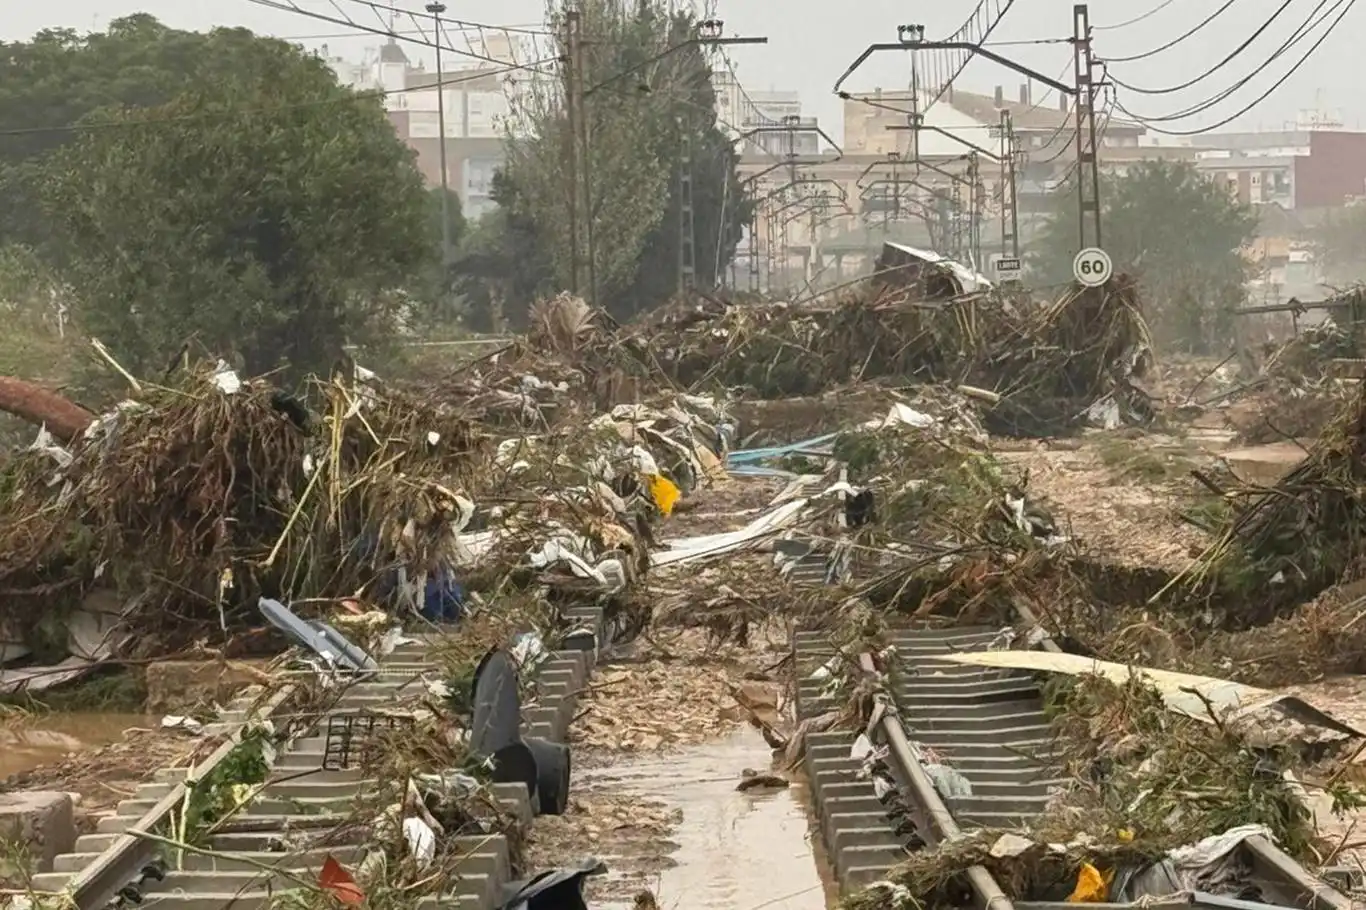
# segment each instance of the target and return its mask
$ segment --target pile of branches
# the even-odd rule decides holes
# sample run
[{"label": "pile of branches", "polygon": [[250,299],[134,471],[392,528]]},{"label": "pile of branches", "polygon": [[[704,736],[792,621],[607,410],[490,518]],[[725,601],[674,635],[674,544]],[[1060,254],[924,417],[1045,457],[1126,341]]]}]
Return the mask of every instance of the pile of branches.
[{"label": "pile of branches", "polygon": [[1239,502],[1218,541],[1208,551],[1189,579],[1193,596],[1239,607],[1228,616],[1223,628],[1234,630],[1259,626],[1281,617],[1338,582],[1362,554],[1366,535],[1366,394],[1365,385],[1325,429],[1304,460],[1271,489],[1251,487],[1229,491],[1228,497]]},{"label": "pile of branches", "polygon": [[1242,825],[1266,825],[1278,845],[1293,857],[1310,858],[1315,835],[1312,816],[1299,791],[1283,774],[1299,762],[1290,746],[1257,744],[1208,703],[1206,717],[1196,718],[1172,711],[1152,683],[1134,673],[1121,685],[1100,676],[1065,677],[1051,681],[1045,692],[1060,755],[1064,756],[1071,785],[1057,796],[1057,811],[1104,821],[1107,828],[1128,830],[1137,842],[1169,837],[1187,845]]},{"label": "pile of branches", "polygon": [[[295,591],[318,597],[343,597],[374,590],[396,564],[418,571],[438,563],[461,498],[456,491],[481,459],[482,436],[458,414],[438,412],[409,397],[336,381],[314,384],[307,400],[289,396],[262,380],[224,389],[221,370],[192,370],[176,388],[151,388],[95,422],[65,450],[48,440],[11,461],[0,479],[0,581],[22,626],[33,626],[57,605],[73,606],[86,588],[97,583],[137,600],[142,619],[133,622],[150,633],[139,641],[148,648],[175,647],[215,629],[215,636],[260,624],[254,608],[258,594],[286,599]],[[59,605],[52,594],[61,587],[70,595]]]},{"label": "pile of branches", "polygon": [[961,434],[921,429],[890,427],[841,434],[834,443],[834,457],[846,467],[850,481],[871,488],[876,501],[875,520],[855,529],[851,537],[860,581],[856,594],[875,605],[924,618],[948,615],[965,622],[993,622],[1013,615],[1019,587],[1036,584],[1036,577],[1070,552],[1045,508],[1026,494],[1026,478],[1015,474]]},{"label": "pile of branches", "polygon": [[1036,307],[993,294],[975,294],[948,301],[908,300],[905,292],[871,284],[821,302],[727,305],[708,300],[664,312],[624,331],[623,340],[640,348],[649,342],[657,365],[681,388],[743,387],[762,399],[817,395],[847,383],[890,378],[901,381],[964,383],[992,393],[998,429],[1028,436],[1079,425],[1088,407],[1116,396],[1120,407],[1145,420],[1152,416],[1145,399],[1128,381],[1144,371],[1149,338],[1141,315],[1135,282],[1120,275],[1102,288],[1074,287],[1055,303]]},{"label": "pile of branches", "polygon": [[436,401],[459,404],[462,412],[488,426],[535,430],[570,421],[574,416],[603,412],[619,404],[638,401],[664,384],[663,374],[652,364],[648,346],[625,344],[618,336],[618,326],[605,312],[590,308],[582,299],[564,294],[535,303],[530,314],[530,331],[506,347],[420,386],[422,394]]}]

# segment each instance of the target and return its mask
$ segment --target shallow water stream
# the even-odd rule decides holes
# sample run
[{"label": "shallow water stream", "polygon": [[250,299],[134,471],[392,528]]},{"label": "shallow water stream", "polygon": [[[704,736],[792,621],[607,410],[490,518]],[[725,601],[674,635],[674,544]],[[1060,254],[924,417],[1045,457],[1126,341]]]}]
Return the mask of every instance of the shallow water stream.
[{"label": "shallow water stream", "polygon": [[81,713],[53,713],[42,715],[0,719],[0,779],[63,759],[67,754],[101,746],[121,739],[125,730],[131,727],[154,726],[159,721],[135,714]]},{"label": "shallow water stream", "polygon": [[[690,747],[665,755],[627,761],[610,767],[576,772],[576,783],[591,787],[610,787],[616,792],[664,802],[681,812],[681,822],[669,837],[677,848],[670,856],[673,866],[661,872],[654,890],[662,910],[706,908],[724,910],[823,910],[838,894],[806,811],[807,794],[799,779],[789,789],[736,792],[744,768],[766,771],[770,766],[770,750],[758,732],[747,728],[717,743]],[[594,902],[600,910],[617,910],[630,904]]]}]

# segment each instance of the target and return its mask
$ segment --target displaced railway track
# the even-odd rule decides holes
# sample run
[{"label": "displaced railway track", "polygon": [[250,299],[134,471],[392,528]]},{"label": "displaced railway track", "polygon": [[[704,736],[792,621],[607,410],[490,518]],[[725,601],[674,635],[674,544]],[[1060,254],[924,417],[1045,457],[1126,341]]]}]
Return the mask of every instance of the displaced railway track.
[{"label": "displaced railway track", "polygon": [[[230,828],[211,837],[204,852],[179,851],[160,840],[172,832],[195,781],[202,781],[229,758],[250,722],[286,717],[296,687],[284,686],[251,718],[240,701],[220,718],[217,727],[229,737],[209,758],[192,768],[165,768],[98,823],[97,831],[78,838],[74,852],[56,858],[52,872],[36,875],[33,886],[36,892],[65,892],[78,910],[154,904],[166,910],[256,910],[268,907],[281,891],[318,882],[322,865],[329,856],[346,865],[360,861],[366,850],[366,829],[356,825],[351,810],[372,782],[359,767],[335,767],[327,736],[329,718],[351,718],[386,707],[422,688],[422,678],[436,669],[424,642],[399,646],[378,668],[349,683],[334,706],[299,731],[281,751],[260,794],[235,817]],[[562,744],[574,714],[575,705],[598,656],[595,648],[550,652],[535,673],[535,698],[521,710],[521,734]],[[455,847],[463,852],[440,899],[425,899],[419,905],[488,910],[502,905],[502,887],[513,879],[508,842],[502,834],[456,838]],[[527,825],[537,813],[532,795],[522,783],[493,784],[494,795],[502,808]],[[568,612],[567,619],[602,634],[602,610],[590,607]]]},{"label": "displaced railway track", "polygon": [[[815,734],[808,739],[806,759],[817,820],[841,890],[847,893],[885,879],[889,870],[922,844],[934,845],[977,828],[1016,829],[1046,811],[1051,789],[1061,783],[1054,760],[1056,747],[1044,712],[1039,683],[1027,673],[976,668],[941,660],[947,653],[988,649],[999,633],[989,628],[915,629],[895,630],[883,684],[894,707],[875,719],[867,732],[875,745],[887,747],[886,766],[897,786],[881,799],[852,749],[855,736],[846,731]],[[1239,846],[1254,883],[1270,904],[1312,910],[1352,910],[1351,900],[1318,880],[1263,837],[1252,837]],[[819,671],[838,656],[824,632],[797,632],[793,641],[798,680],[797,711],[802,720],[842,706]],[[974,867],[966,876],[974,905],[982,910],[1042,910],[1071,904],[1009,900],[985,867]],[[1246,910],[1265,905],[1197,894],[1148,902],[1147,907],[1239,907]],[[952,773],[926,762],[925,750],[944,757]],[[859,656],[862,671],[874,672],[872,654]],[[1097,907],[1137,906],[1129,904],[1091,904]]]}]

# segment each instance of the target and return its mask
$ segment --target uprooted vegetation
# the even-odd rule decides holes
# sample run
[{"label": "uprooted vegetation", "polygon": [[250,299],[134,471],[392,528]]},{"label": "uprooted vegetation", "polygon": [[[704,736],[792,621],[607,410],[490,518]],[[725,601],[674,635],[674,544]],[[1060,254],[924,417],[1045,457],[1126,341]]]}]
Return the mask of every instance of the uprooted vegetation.
[{"label": "uprooted vegetation", "polygon": [[[1055,740],[1051,753],[1060,764],[1050,776],[1060,778],[1043,813],[1015,830],[981,829],[915,852],[888,874],[885,884],[875,885],[843,901],[844,910],[870,910],[911,905],[930,910],[946,910],[973,900],[967,874],[972,867],[985,867],[1010,900],[1132,902],[1169,893],[1178,884],[1215,891],[1227,886],[1224,865],[1185,854],[1191,846],[1234,830],[1257,830],[1298,860],[1317,865],[1333,852],[1334,845],[1320,842],[1297,775],[1324,757],[1324,749],[1300,750],[1286,743],[1283,731],[1258,728],[1255,716],[1236,719],[1206,701],[1204,714],[1176,710],[1150,680],[1136,673],[1120,683],[1098,675],[1054,678],[1044,689]],[[1360,805],[1362,795],[1344,784],[1328,784],[1336,808]]]},{"label": "uprooted vegetation", "polygon": [[1096,405],[1144,422],[1152,417],[1150,402],[1129,381],[1146,370],[1149,342],[1134,283],[1121,276],[1102,289],[1072,288],[1054,302],[1037,306],[990,293],[946,301],[909,300],[904,290],[861,289],[827,303],[720,304],[709,302],[667,311],[624,333],[626,342],[648,347],[664,373],[682,387],[742,387],[763,399],[815,395],[849,383],[896,379],[906,382],[965,384],[985,391],[993,404],[986,417],[989,429],[1007,435],[1036,435],[1074,429]]}]

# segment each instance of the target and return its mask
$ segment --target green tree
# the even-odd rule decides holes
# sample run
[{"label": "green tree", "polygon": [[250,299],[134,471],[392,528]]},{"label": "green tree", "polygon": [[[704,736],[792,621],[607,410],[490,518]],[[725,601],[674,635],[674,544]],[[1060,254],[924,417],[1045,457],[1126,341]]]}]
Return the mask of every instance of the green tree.
[{"label": "green tree", "polygon": [[161,363],[191,335],[211,351],[239,353],[250,372],[262,372],[287,363],[300,370],[327,366],[347,342],[362,344],[384,338],[408,312],[401,288],[430,264],[433,253],[430,201],[407,148],[398,140],[376,96],[361,96],[339,85],[325,63],[280,40],[228,35],[243,51],[235,66],[213,55],[182,84],[183,93],[161,107],[96,111],[76,141],[42,160],[38,182],[47,213],[56,228],[62,273],[75,292],[77,321],[88,333],[101,337],[131,366],[142,369]]},{"label": "green tree", "polygon": [[0,121],[8,132],[0,138],[0,243],[15,242],[37,245],[49,239],[30,177],[46,154],[72,143],[80,134],[71,127],[93,111],[110,107],[152,107],[170,102],[192,79],[210,80],[216,76],[247,72],[274,53],[273,48],[245,29],[220,29],[206,33],[186,32],[167,27],[148,14],[137,14],[113,20],[104,32],[82,35],[68,29],[42,31],[28,42],[0,43],[0,63],[4,76],[0,80]]},{"label": "green tree", "polygon": [[[579,156],[579,174],[588,173],[588,193],[579,188],[580,290],[596,287],[597,301],[622,317],[657,304],[676,289],[679,242],[679,179],[686,155],[691,161],[698,282],[706,284],[730,261],[750,212],[736,173],[737,157],[717,123],[709,66],[696,38],[696,19],[657,0],[589,0],[579,4],[582,33],[593,38],[583,45],[584,118],[589,139],[587,154]],[[565,166],[569,130],[561,87],[540,83],[523,96],[509,138],[509,156],[498,201],[508,212],[505,224],[518,232],[517,241],[543,243],[547,274],[534,276],[538,289],[570,287],[572,279],[571,185]],[[563,34],[564,7],[553,2],[547,16],[556,34]],[[593,253],[590,270],[586,257],[591,224]]]},{"label": "green tree", "polygon": [[[1166,343],[1198,352],[1224,345],[1233,329],[1231,311],[1242,302],[1248,271],[1242,249],[1256,234],[1257,220],[1254,213],[1186,162],[1147,161],[1133,165],[1123,176],[1103,176],[1101,183],[1103,241],[1117,271],[1127,271],[1139,278],[1153,331]],[[1072,261],[1078,249],[1078,203],[1075,180],[1054,195],[1052,214],[1034,245],[1031,263],[1039,284],[1060,284],[1071,280]]]},{"label": "green tree", "polygon": [[1352,284],[1366,280],[1366,206],[1353,206],[1343,210],[1329,213],[1322,224],[1313,233],[1313,240],[1325,278],[1330,284],[1339,285]]}]

